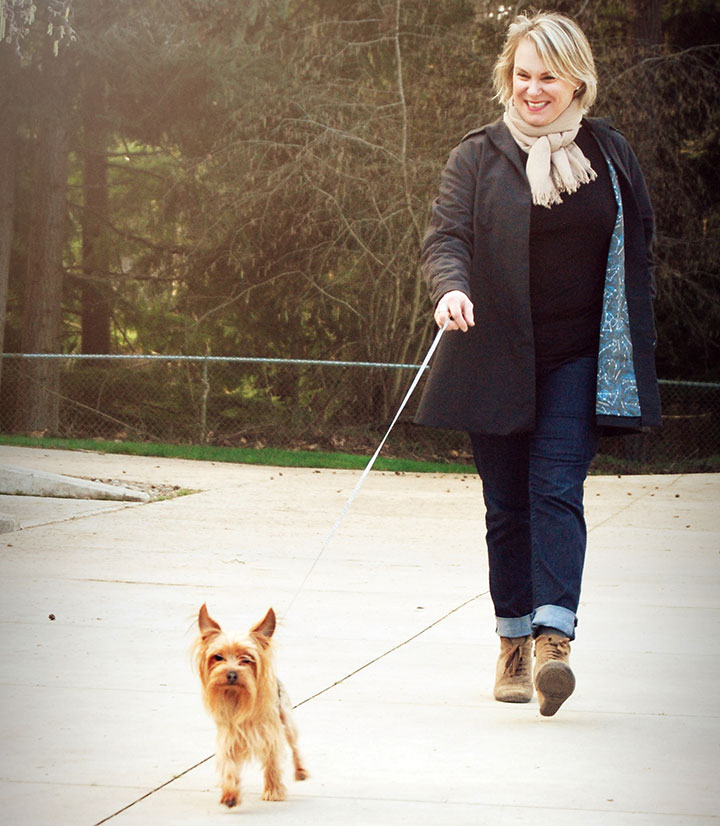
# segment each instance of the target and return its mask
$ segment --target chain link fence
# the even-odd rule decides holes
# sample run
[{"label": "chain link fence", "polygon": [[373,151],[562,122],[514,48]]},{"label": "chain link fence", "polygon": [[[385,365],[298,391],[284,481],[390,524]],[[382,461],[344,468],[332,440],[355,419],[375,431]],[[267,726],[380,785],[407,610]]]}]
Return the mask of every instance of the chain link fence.
[{"label": "chain link fence", "polygon": [[[111,440],[328,450],[370,455],[377,446],[419,366],[350,362],[179,356],[59,356],[6,354],[3,358],[0,391],[0,428],[1,432]],[[661,381],[664,426],[659,432],[603,439],[593,470],[608,473],[697,472],[720,470],[720,383]],[[414,426],[411,420],[422,390],[422,380],[384,447],[383,455],[472,464],[466,434]]]}]

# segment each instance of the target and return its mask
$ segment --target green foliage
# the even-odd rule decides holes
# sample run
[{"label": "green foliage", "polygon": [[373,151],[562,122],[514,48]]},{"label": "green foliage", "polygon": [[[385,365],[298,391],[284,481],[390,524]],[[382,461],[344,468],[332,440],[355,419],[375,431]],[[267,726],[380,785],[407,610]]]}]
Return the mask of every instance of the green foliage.
[{"label": "green foliage", "polygon": [[[78,350],[84,286],[90,280],[110,301],[113,347],[118,352],[179,353],[416,362],[427,347],[433,323],[416,262],[429,206],[448,151],[467,130],[497,117],[488,79],[509,18],[496,3],[473,0],[364,0],[351,4],[335,0],[74,0],[71,88],[73,160],[70,179],[64,308],[64,348]],[[627,134],[643,164],[658,211],[658,356],[663,376],[716,377],[720,351],[719,249],[720,131],[716,101],[720,47],[706,32],[717,11],[710,0],[667,0],[663,4],[664,43],[642,49],[628,45],[627,2],[557,0],[553,7],[576,16],[594,44],[600,75],[601,96],[594,114],[607,115]],[[243,409],[262,404],[282,421],[299,405],[323,421],[339,406],[382,421],[397,402],[401,388],[396,376],[369,387],[359,379],[354,398],[335,399],[316,377],[306,377],[288,391],[232,388],[206,404],[227,422],[243,422]],[[88,273],[83,261],[81,192],[86,114],[82,109],[82,92],[93,77],[102,77],[109,200],[102,222],[109,271]],[[34,113],[28,104],[22,125],[8,341],[18,341],[25,268]],[[168,407],[199,403],[186,389],[170,385]],[[22,80],[29,90],[37,75],[25,65]]]},{"label": "green foliage", "polygon": [[77,38],[72,25],[71,13],[72,9],[72,0],[1,0],[0,5],[0,44],[4,43],[10,46],[27,59],[31,54],[27,41],[32,28],[43,27],[45,36],[51,40],[53,55],[58,56],[61,43],[63,47]]}]

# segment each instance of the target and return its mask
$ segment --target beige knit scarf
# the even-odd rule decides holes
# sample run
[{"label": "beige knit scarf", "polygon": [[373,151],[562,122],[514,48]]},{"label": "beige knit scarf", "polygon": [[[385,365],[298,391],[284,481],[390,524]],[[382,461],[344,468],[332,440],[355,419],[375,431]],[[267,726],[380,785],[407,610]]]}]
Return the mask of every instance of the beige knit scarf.
[{"label": "beige knit scarf", "polygon": [[510,99],[507,103],[503,119],[515,141],[528,156],[526,168],[534,203],[549,208],[554,204],[562,203],[561,193],[573,193],[583,184],[594,180],[597,176],[589,161],[574,142],[581,125],[582,112],[579,100],[573,100],[557,119],[544,126],[532,126],[524,121]]}]

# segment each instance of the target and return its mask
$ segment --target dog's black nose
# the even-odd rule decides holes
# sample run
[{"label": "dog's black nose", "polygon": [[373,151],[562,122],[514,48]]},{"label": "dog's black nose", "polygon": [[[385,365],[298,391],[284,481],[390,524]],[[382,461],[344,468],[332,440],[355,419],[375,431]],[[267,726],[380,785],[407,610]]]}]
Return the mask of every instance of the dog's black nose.
[{"label": "dog's black nose", "polygon": [[230,684],[234,684],[237,682],[238,676],[237,672],[233,671],[228,671],[226,675],[227,682]]}]

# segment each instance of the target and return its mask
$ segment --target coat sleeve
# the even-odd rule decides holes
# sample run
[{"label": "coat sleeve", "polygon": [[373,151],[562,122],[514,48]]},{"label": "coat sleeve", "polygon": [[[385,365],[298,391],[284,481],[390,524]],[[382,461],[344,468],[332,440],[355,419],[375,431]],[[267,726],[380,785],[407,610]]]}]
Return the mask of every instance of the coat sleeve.
[{"label": "coat sleeve", "polygon": [[422,271],[434,306],[444,294],[451,290],[460,290],[470,296],[470,272],[473,253],[473,221],[477,173],[477,166],[471,144],[462,143],[452,151],[442,174],[439,195],[433,202],[430,222],[422,245],[421,262]]},{"label": "coat sleeve", "polygon": [[651,298],[655,298],[656,292],[654,248],[655,234],[655,225],[654,214],[646,183],[639,162],[630,145],[621,133],[615,132],[620,142],[619,150],[622,155],[632,188],[635,195],[642,220],[646,245],[648,270],[650,274],[650,280]]}]

